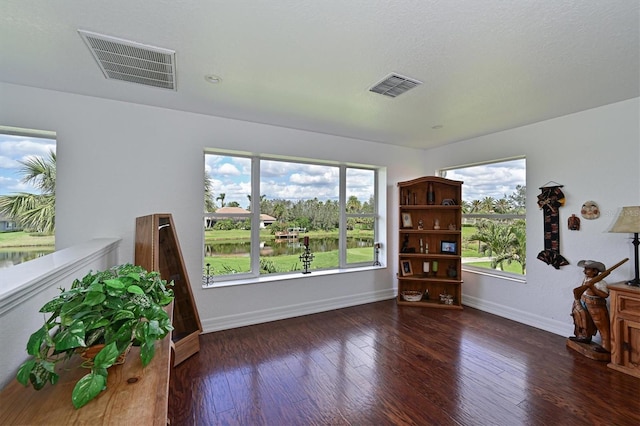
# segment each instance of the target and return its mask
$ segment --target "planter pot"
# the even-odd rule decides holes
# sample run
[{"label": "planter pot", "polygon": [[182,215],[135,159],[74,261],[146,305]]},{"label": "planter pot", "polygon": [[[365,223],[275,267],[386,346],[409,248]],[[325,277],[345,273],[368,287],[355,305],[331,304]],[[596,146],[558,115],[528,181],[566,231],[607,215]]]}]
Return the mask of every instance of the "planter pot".
[{"label": "planter pot", "polygon": [[[86,368],[91,368],[93,365],[93,361],[96,355],[104,348],[105,344],[98,344],[89,347],[83,348],[79,348],[75,351],[84,359],[82,366]],[[132,344],[130,343],[125,350],[120,354],[116,360],[113,365],[120,365],[125,363],[128,354],[131,348]]]}]

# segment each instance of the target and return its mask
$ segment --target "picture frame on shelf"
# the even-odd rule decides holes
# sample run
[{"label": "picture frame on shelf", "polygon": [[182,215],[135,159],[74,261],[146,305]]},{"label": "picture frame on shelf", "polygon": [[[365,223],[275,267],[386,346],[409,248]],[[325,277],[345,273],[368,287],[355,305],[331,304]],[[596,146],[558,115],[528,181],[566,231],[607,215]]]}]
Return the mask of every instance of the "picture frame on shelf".
[{"label": "picture frame on shelf", "polygon": [[453,254],[453,255],[457,254],[457,242],[453,241],[441,241],[440,246],[440,252],[443,254]]},{"label": "picture frame on shelf", "polygon": [[402,260],[401,263],[401,275],[404,276],[412,276],[413,274],[411,263],[409,260]]},{"label": "picture frame on shelf", "polygon": [[402,228],[413,228],[412,223],[412,221],[411,214],[406,212],[404,213],[402,213]]}]

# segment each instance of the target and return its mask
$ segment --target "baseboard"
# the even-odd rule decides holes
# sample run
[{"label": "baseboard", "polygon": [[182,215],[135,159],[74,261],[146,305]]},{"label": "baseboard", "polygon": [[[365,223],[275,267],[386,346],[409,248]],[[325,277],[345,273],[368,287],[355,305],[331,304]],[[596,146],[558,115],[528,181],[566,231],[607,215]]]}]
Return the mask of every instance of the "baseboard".
[{"label": "baseboard", "polygon": [[268,309],[226,316],[205,319],[201,319],[203,329],[203,333],[218,331],[273,321],[322,312],[395,298],[395,289],[386,289],[378,291],[314,301]]},{"label": "baseboard", "polygon": [[562,336],[571,336],[573,333],[573,325],[515,309],[510,307],[490,302],[470,296],[463,296],[463,304],[470,307],[521,323],[553,333]]},{"label": "baseboard", "polygon": [[[203,333],[218,331],[284,319],[369,303],[391,299],[395,298],[395,289],[388,289],[374,292],[320,300],[298,304],[226,316],[202,319]],[[562,336],[570,336],[573,332],[573,326],[568,324],[523,311],[470,296],[463,296],[464,305]]]}]

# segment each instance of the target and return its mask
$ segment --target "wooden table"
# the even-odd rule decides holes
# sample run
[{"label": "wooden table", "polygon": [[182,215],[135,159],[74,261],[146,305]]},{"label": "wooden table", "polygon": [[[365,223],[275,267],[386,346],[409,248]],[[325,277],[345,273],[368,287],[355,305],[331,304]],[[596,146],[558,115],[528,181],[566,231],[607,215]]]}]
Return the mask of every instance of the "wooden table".
[{"label": "wooden table", "polygon": [[66,365],[62,361],[57,368],[61,379],[54,385],[48,384],[38,392],[31,387],[25,387],[19,383],[15,379],[0,392],[0,425],[161,425],[166,426],[168,417],[168,398],[171,361],[171,340],[168,336],[157,342],[155,356],[147,367],[143,368],[139,355],[139,347],[133,347],[123,365],[112,366],[109,370],[107,388],[85,406],[79,409],[74,408],[71,401],[71,393],[77,381],[90,370],[78,366],[81,362],[80,356],[75,356]]}]

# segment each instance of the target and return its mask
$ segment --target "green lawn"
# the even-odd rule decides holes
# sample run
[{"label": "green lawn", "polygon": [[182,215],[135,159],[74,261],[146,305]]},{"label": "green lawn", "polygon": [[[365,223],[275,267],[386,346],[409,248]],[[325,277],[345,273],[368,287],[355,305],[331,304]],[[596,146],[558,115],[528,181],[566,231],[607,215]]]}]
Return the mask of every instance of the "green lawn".
[{"label": "green lawn", "polygon": [[19,247],[27,247],[46,246],[53,247],[55,244],[55,237],[52,235],[44,235],[32,234],[21,231],[16,232],[0,232],[0,248]]},{"label": "green lawn", "polygon": [[[53,249],[55,245],[55,238],[52,234],[46,236],[19,231],[0,233],[0,251],[18,247],[24,251],[44,247]],[[218,256],[218,257],[205,257],[203,264],[209,263],[213,268],[214,274],[232,273],[230,271],[249,271],[249,257]],[[285,256],[261,257],[269,266],[279,272],[287,272],[304,269],[298,255],[283,255]],[[233,230],[223,231],[205,230],[205,243],[227,241],[250,241],[250,230]],[[338,251],[333,251],[318,253],[314,253],[314,259],[310,267],[311,270],[318,269],[335,268],[338,264]],[[373,262],[373,250],[369,248],[354,248],[348,250],[348,263]],[[477,242],[469,242],[462,245],[462,257],[481,257],[477,250],[478,246]],[[329,232],[320,232],[316,231],[303,234],[312,238],[337,237],[337,231]],[[372,237],[374,232],[370,231],[353,230],[348,232],[349,237]],[[504,271],[521,274],[521,264],[514,262],[510,265],[504,264]],[[264,229],[260,231],[260,240],[269,241],[275,238],[268,229]],[[474,227],[462,227],[463,241],[477,231]],[[490,269],[490,262],[475,262],[468,265]]]}]

